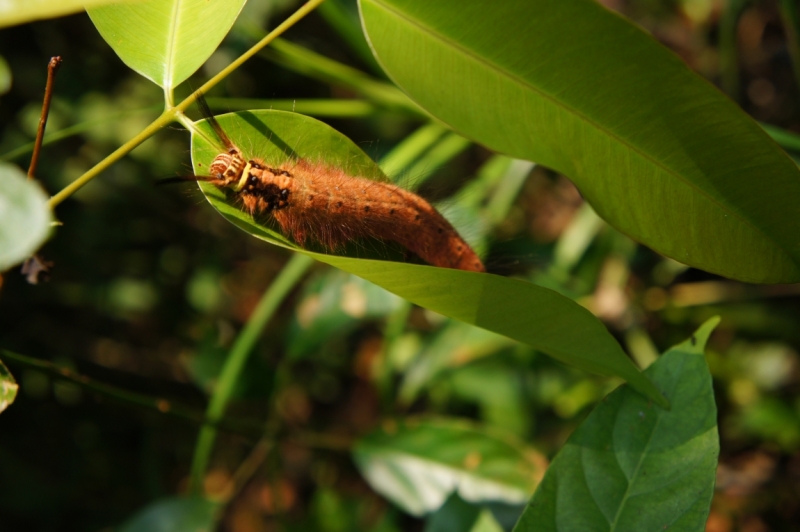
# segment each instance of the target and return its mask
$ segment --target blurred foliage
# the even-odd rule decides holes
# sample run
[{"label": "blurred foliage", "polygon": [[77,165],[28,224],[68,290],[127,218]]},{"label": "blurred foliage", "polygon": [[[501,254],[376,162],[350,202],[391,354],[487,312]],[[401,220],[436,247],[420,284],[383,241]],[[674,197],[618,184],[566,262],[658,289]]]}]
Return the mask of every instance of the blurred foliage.
[{"label": "blurred foliage", "polygon": [[[363,480],[349,452],[355,440],[385,429],[387,420],[408,414],[468,418],[485,432],[499,431],[552,458],[594,404],[618,384],[559,364],[527,347],[417,308],[356,277],[317,264],[269,321],[236,389],[201,491],[222,506],[220,529],[241,532],[279,530],[448,530],[456,515],[466,523],[457,530],[510,530],[522,510],[516,505],[465,501],[455,495],[428,518],[413,518],[387,502]],[[722,451],[709,530],[800,530],[800,390],[797,286],[749,286],[683,267],[636,244],[599,221],[568,180],[544,168],[496,158],[478,145],[456,145],[440,132],[393,174],[455,211],[471,199],[495,198],[487,226],[464,236],[480,241],[485,230],[489,270],[531,280],[572,297],[601,317],[637,361],[647,361],[686,338],[711,315],[723,317],[707,356],[715,384]],[[220,218],[194,186],[153,187],[157,179],[190,173],[188,133],[170,128],[148,141],[62,205],[57,214],[62,225],[40,253],[54,264],[50,282],[32,286],[15,270],[2,274],[2,347],[39,358],[97,381],[156,398],[165,397],[201,416],[226,354],[263,294],[288,259],[288,252],[254,239]],[[107,395],[9,359],[5,361],[21,388],[15,403],[0,415],[0,512],[3,530],[108,530],[126,523],[126,531],[164,508],[192,506],[193,499],[172,499],[186,489],[199,424],[166,415],[162,409],[128,405]],[[63,56],[38,178],[50,194],[59,190],[146,126],[162,107],[162,90],[128,69],[99,36],[86,14],[7,28],[0,32],[0,157],[25,168],[38,119],[49,56]],[[304,101],[368,102],[356,112],[319,115],[379,161],[425,123],[418,111],[383,79],[365,50],[350,2],[331,0],[286,35],[288,41],[249,61],[212,92],[214,110],[238,109],[240,98],[295,102],[299,111]],[[800,133],[800,96],[778,4],[767,0],[739,3],[716,0],[603,0],[605,4],[632,17],[709,79],[720,84],[725,74],[723,20],[735,3],[735,75],[732,95],[757,120]],[[195,88],[251,45],[253,27],[273,27],[297,2],[250,0],[232,32],[188,85]],[[492,176],[517,174],[519,186],[501,192]],[[209,518],[218,508],[196,503],[197,519]],[[262,441],[252,427],[266,424],[271,438]],[[334,67],[296,49],[333,59]]]}]

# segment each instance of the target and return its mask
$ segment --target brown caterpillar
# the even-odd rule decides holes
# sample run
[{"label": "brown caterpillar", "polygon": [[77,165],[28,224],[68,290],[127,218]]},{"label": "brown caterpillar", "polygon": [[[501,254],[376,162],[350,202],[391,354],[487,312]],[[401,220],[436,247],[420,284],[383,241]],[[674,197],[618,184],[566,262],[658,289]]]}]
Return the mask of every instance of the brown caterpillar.
[{"label": "brown caterpillar", "polygon": [[246,211],[252,215],[271,214],[285,233],[301,246],[311,239],[329,250],[339,249],[351,240],[367,237],[396,242],[431,265],[480,272],[485,272],[483,262],[447,220],[422,197],[394,185],[349,175],[342,170],[301,160],[272,167],[258,159],[246,159],[214,119],[203,97],[199,95],[198,102],[214,131],[227,148],[227,152],[216,156],[210,167],[210,176],[197,177],[218,187],[232,189]]}]

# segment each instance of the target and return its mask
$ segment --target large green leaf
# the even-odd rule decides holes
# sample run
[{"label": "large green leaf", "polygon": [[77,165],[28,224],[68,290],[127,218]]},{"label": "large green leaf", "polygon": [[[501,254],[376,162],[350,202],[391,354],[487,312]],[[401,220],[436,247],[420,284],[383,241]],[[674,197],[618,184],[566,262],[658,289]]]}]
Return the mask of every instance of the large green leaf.
[{"label": "large green leaf", "polygon": [[47,197],[37,183],[29,179],[16,167],[0,163],[0,272],[20,263],[33,254],[44,242],[49,234],[52,215],[47,203]]},{"label": "large green leaf", "polygon": [[3,412],[15,400],[19,387],[12,375],[0,360],[0,412]]},{"label": "large green leaf", "polygon": [[569,176],[600,215],[618,229],[659,252],[690,265],[741,280],[756,282],[800,282],[800,217],[796,216],[800,195],[800,174],[796,165],[735,104],[694,73],[676,57],[635,26],[591,0],[520,0],[490,3],[475,0],[360,0],[363,25],[377,58],[392,79],[420,105],[459,132],[495,150],[549,166]]},{"label": "large green leaf", "polygon": [[104,39],[130,68],[165,88],[170,89],[184,81],[198,69],[212,54],[234,23],[246,0],[143,0],[130,4],[118,4],[87,9],[93,22]]},{"label": "large green leaf", "polygon": [[85,7],[110,3],[120,0],[4,0],[0,5],[0,28],[41,19],[58,17],[82,11]]},{"label": "large green leaf", "polygon": [[719,318],[712,318],[685,342],[672,348],[645,371],[662,388],[672,404],[671,412],[656,408],[626,386],[617,390],[601,402],[570,438],[556,457],[514,530],[518,532],[530,531],[633,532],[664,530],[687,531],[703,531],[708,516],[714,485],[719,443],[712,380],[704,356],[704,347]]},{"label": "large green leaf", "polygon": [[119,532],[211,532],[215,529],[217,511],[221,508],[219,504],[198,497],[184,498],[175,497],[157,500],[141,510],[120,528]]},{"label": "large green leaf", "polygon": [[[620,376],[659,404],[667,405],[658,390],[639,372],[601,322],[586,309],[554,291],[525,282],[493,275],[389,261],[360,259],[301,250],[312,257],[364,278],[416,304],[467,323],[493,331],[533,346],[562,361],[599,374]],[[244,149],[248,157],[258,156],[268,164],[278,165],[292,158],[320,161],[368,178],[381,179],[383,175],[377,165],[346,137],[315,119],[281,111],[260,110],[219,116],[219,122],[236,144]],[[268,220],[255,220],[236,205],[235,199],[213,185],[201,183],[201,187],[210,203],[230,221],[254,236],[291,249],[300,249],[286,237],[267,225]],[[195,133],[192,140],[193,161],[197,175],[207,174],[210,163],[222,149],[214,146]],[[353,248],[360,253],[376,247],[363,245]],[[202,130],[210,136],[210,128],[201,123]]]},{"label": "large green leaf", "polygon": [[411,419],[399,422],[392,420],[384,422],[383,427],[358,441],[353,451],[355,461],[364,476],[374,489],[411,514],[420,515],[439,509],[451,493],[457,492],[462,499],[473,502],[500,501],[513,504],[524,502],[535,488],[544,471],[546,460],[532,449],[480,426],[454,419],[422,420]]}]

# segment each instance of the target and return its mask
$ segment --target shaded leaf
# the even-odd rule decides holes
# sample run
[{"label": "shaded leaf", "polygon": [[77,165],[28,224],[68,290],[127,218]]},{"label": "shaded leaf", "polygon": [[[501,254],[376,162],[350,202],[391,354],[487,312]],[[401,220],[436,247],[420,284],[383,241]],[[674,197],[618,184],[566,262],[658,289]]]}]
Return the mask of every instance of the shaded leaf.
[{"label": "shaded leaf", "polygon": [[456,493],[465,500],[470,502],[493,501],[516,503],[526,500],[543,474],[546,461],[540,454],[511,438],[507,438],[480,426],[453,419],[411,420],[399,421],[387,420],[380,429],[362,438],[354,447],[353,456],[361,472],[374,489],[411,514],[420,515],[439,509],[451,493]]},{"label": "shaded leaf", "polygon": [[487,5],[477,0],[360,0],[362,21],[376,57],[393,80],[422,107],[464,135],[502,153],[543,164],[570,176],[598,214],[619,230],[678,261],[733,278],[754,282],[800,282],[800,219],[795,214],[800,198],[800,174],[794,162],[738,107],[640,29],[592,0],[534,0]]},{"label": "shaded leaf", "polygon": [[212,532],[215,527],[216,514],[221,505],[198,497],[191,498],[168,498],[159,500],[149,505],[140,511],[119,528],[119,532]]},{"label": "shaded leaf", "polygon": [[10,165],[0,164],[0,272],[22,262],[36,251],[48,237],[52,215],[47,203],[48,199],[40,187],[34,181],[30,180],[17,168]]},{"label": "shaded leaf", "polygon": [[[404,263],[346,257],[300,250],[316,259],[364,278],[418,305],[528,344],[562,361],[591,372],[622,377],[638,390],[660,404],[667,405],[656,388],[639,372],[601,322],[586,309],[554,291],[525,282],[493,275]],[[267,164],[278,165],[292,159],[302,158],[342,168],[349,173],[372,179],[385,179],[378,166],[348,139],[328,126],[312,118],[280,111],[261,110],[218,116],[219,123],[237,145],[246,149],[245,157],[260,157]],[[207,183],[199,183],[211,205],[230,221],[252,235],[284,247],[299,250],[290,240],[272,228],[242,211],[224,191]],[[205,175],[213,158],[222,151],[196,134],[192,138],[193,161],[197,175]],[[354,249],[362,254],[376,248],[373,244],[364,244]],[[210,129],[200,126],[211,136]]]},{"label": "shaded leaf", "polygon": [[626,386],[618,389],[601,402],[570,438],[553,461],[537,491],[514,530],[518,532],[560,530],[638,532],[648,530],[703,531],[707,519],[714,486],[719,444],[712,380],[703,354],[705,345],[719,318],[712,318],[687,340],[669,350],[644,372],[664,391],[673,406],[670,412],[656,407]]},{"label": "shaded leaf", "polygon": [[130,4],[123,3],[87,9],[88,13],[101,35],[123,61],[130,68],[164,88],[171,89],[186,80],[211,56],[234,23],[246,0],[141,0]]}]

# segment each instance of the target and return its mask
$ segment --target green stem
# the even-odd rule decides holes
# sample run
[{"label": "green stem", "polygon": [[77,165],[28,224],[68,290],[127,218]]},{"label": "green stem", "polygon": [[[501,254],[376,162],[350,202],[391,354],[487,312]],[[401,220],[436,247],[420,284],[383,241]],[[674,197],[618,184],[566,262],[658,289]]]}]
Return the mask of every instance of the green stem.
[{"label": "green stem", "polygon": [[[215,421],[221,418],[229,402],[235,386],[241,374],[249,355],[256,343],[265,325],[271,318],[281,303],[313,263],[313,259],[305,255],[295,254],[266,291],[244,327],[236,339],[229,353],[221,372],[206,412],[206,417],[210,420]],[[212,426],[204,426],[201,430],[196,443],[190,478],[190,492],[199,493],[216,437],[216,429]]]},{"label": "green stem", "polygon": [[117,149],[99,163],[67,186],[55,195],[49,201],[49,205],[52,210],[70,196],[131,151],[161,129],[171,123],[175,118],[175,110],[170,110],[164,112],[155,120],[142,131]]},{"label": "green stem", "polygon": [[793,71],[798,88],[800,88],[800,35],[797,34],[800,32],[800,18],[798,11],[797,0],[780,0],[780,10],[787,42],[787,45],[793,65]]},{"label": "green stem", "polygon": [[375,104],[366,100],[350,99],[333,100],[329,99],[276,99],[272,100],[266,99],[234,98],[207,98],[207,102],[212,109],[219,110],[231,111],[258,109],[269,109],[289,111],[301,114],[320,117],[351,118],[360,118],[374,116],[379,110]]},{"label": "green stem", "polygon": [[325,0],[310,0],[300,8],[254,46],[216,75],[176,106],[166,109],[161,115],[141,132],[54,196],[49,201],[50,209],[54,208],[82,187],[161,129],[176,120],[180,121],[187,108],[196,101],[198,93],[205,94],[247,60],[295,24]]},{"label": "green stem", "polygon": [[261,40],[224,69],[214,76],[191,95],[184,100],[176,107],[183,112],[195,101],[198,93],[206,94],[212,88],[249,59],[294,25],[317,7],[325,1],[323,0],[309,0],[299,9],[263,38]]},{"label": "green stem", "polygon": [[380,365],[376,368],[376,383],[379,394],[385,407],[391,405],[392,401],[392,382],[393,368],[391,358],[391,353],[397,341],[402,335],[405,329],[408,318],[413,307],[408,301],[402,300],[400,304],[388,317],[384,330],[383,342],[380,354],[376,362]]},{"label": "green stem", "polygon": [[738,22],[741,14],[750,0],[730,0],[724,9],[720,23],[719,34],[719,45],[721,84],[725,93],[737,102],[739,98],[740,88],[737,37]]},{"label": "green stem", "polygon": [[[83,122],[74,125],[52,133],[47,134],[43,139],[42,146],[46,146],[61,140],[80,134],[97,126],[111,122],[117,122],[126,117],[146,113],[153,113],[158,111],[162,108],[159,106],[128,111],[108,116],[103,119]],[[27,154],[33,151],[34,142],[30,142],[12,150],[0,156],[0,161],[10,161]]]},{"label": "green stem", "polygon": [[162,414],[178,418],[196,425],[210,424],[218,428],[232,432],[240,433],[252,437],[260,432],[261,424],[257,422],[253,422],[217,419],[213,420],[208,419],[199,411],[177,404],[170,400],[129,391],[118,387],[99,382],[68,368],[46,361],[1,349],[0,353],[5,360],[46,373],[57,379],[68,381],[88,391],[108,397],[120,403],[158,412]]}]

